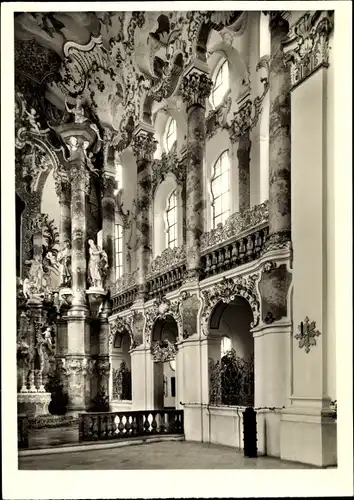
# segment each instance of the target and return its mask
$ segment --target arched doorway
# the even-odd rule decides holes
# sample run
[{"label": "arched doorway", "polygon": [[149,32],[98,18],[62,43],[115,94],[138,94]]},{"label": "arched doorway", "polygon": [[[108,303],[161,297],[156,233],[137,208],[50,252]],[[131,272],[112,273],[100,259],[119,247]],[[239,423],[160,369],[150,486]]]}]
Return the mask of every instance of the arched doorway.
[{"label": "arched doorway", "polygon": [[209,322],[209,339],[208,348],[210,385],[209,389],[210,403],[218,405],[245,406],[254,406],[254,341],[250,326],[253,321],[253,314],[250,304],[242,297],[237,296],[229,303],[219,302],[212,312]]},{"label": "arched doorway", "polygon": [[123,330],[122,332],[117,332],[114,339],[111,358],[112,368],[112,403],[116,402],[131,402],[132,398],[131,362],[130,350],[131,344],[131,339],[127,330]]},{"label": "arched doorway", "polygon": [[158,318],[155,322],[152,331],[152,336],[151,349],[154,365],[154,408],[159,409],[172,409],[176,408],[176,366],[175,357],[177,349],[175,345],[178,337],[178,326],[176,321],[170,314],[163,318]]}]

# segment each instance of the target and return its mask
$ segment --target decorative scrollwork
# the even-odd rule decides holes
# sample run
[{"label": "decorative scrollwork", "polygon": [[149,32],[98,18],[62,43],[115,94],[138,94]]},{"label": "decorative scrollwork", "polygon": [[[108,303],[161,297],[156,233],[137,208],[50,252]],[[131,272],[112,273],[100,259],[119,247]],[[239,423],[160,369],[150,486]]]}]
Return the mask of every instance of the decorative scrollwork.
[{"label": "decorative scrollwork", "polygon": [[201,235],[201,249],[202,251],[215,245],[225,241],[237,235],[243,231],[267,222],[269,217],[269,203],[267,201],[263,203],[246,210],[242,213],[238,212],[231,215],[227,220],[224,225],[220,224],[214,229]]},{"label": "decorative scrollwork", "polygon": [[162,362],[174,360],[177,352],[177,346],[171,342],[167,339],[163,340],[152,343],[151,348],[152,357],[155,362]]},{"label": "decorative scrollwork", "polygon": [[157,319],[164,319],[168,316],[173,317],[177,323],[179,336],[183,335],[182,334],[182,317],[180,311],[180,305],[179,301],[172,302],[165,297],[160,297],[155,300],[150,308],[145,312],[146,319],[145,334],[147,342],[150,342],[153,326]]},{"label": "decorative scrollwork", "polygon": [[142,132],[134,136],[132,143],[132,149],[134,154],[138,160],[152,160],[153,156],[156,149],[157,143],[152,133],[142,133]]},{"label": "decorative scrollwork", "polygon": [[250,305],[253,315],[253,321],[251,324],[251,329],[258,325],[260,318],[260,305],[256,290],[256,282],[258,279],[258,273],[247,277],[225,278],[210,289],[204,290],[202,292],[203,301],[202,318],[202,327],[203,333],[207,336],[209,332],[209,320],[212,312],[217,303],[221,301],[225,303],[230,303],[236,296],[240,296],[246,299]]},{"label": "decorative scrollwork", "polygon": [[183,78],[180,89],[181,94],[183,98],[186,102],[188,107],[194,105],[198,105],[205,106],[205,102],[206,98],[210,95],[213,85],[212,80],[204,73],[193,71]]},{"label": "decorative scrollwork", "polygon": [[186,162],[182,159],[178,159],[177,155],[175,151],[171,150],[168,154],[164,153],[162,154],[161,159],[155,159],[152,164],[152,188],[154,193],[159,184],[164,180],[168,172],[171,172],[175,177],[178,184],[183,185],[186,179]]},{"label": "decorative scrollwork", "polygon": [[178,266],[185,261],[186,257],[184,245],[180,247],[168,248],[163,251],[161,255],[156,257],[151,264],[151,269],[147,276],[149,278],[156,274],[162,273],[176,266]]},{"label": "decorative scrollwork", "polygon": [[323,66],[327,67],[329,58],[329,37],[333,29],[333,14],[327,11],[325,12],[316,11],[315,13],[307,11],[291,29],[286,40],[283,43],[285,55],[285,62],[290,63],[290,73],[292,86],[297,85],[320,67]]},{"label": "decorative scrollwork", "polygon": [[117,334],[123,334],[127,332],[130,338],[130,347],[132,348],[134,343],[133,324],[133,315],[125,317],[118,317],[109,323],[110,327],[109,341],[110,353],[113,347],[114,341]]},{"label": "decorative scrollwork", "polygon": [[293,336],[299,341],[299,348],[305,348],[305,352],[309,354],[311,347],[316,345],[316,337],[320,336],[321,332],[316,329],[316,321],[310,321],[307,315],[303,323],[302,321],[298,327],[299,333]]}]

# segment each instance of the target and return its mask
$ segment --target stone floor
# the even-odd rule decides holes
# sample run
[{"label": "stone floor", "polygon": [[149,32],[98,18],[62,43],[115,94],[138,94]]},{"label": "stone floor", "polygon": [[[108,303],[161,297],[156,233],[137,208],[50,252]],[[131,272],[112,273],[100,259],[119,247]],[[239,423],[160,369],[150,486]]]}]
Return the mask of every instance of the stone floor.
[{"label": "stone floor", "polygon": [[97,450],[70,451],[54,454],[26,456],[19,456],[19,470],[105,470],[136,469],[140,470],[151,469],[283,469],[307,469],[312,467],[301,464],[283,461],[269,457],[261,457],[253,459],[245,458],[243,453],[233,448],[219,445],[181,441],[179,442],[160,442],[136,445],[119,448],[113,448]]}]

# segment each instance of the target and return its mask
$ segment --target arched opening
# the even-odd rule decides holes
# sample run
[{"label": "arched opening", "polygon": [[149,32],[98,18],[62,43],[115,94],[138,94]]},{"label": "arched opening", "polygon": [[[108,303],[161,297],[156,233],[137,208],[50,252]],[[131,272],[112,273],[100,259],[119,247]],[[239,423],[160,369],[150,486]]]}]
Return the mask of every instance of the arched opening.
[{"label": "arched opening", "polygon": [[21,277],[21,242],[22,220],[22,215],[26,205],[19,195],[16,193],[15,197],[16,217],[16,276]]},{"label": "arched opening", "polygon": [[178,326],[176,320],[171,316],[167,314],[166,318],[158,318],[153,326],[151,348],[154,365],[154,407],[157,409],[172,409],[176,408],[176,365],[175,361],[176,349],[175,345],[178,337]]},{"label": "arched opening", "polygon": [[254,341],[250,326],[253,321],[253,314],[250,304],[242,297],[236,297],[229,303],[219,302],[215,307],[210,317],[209,326],[209,336],[208,351],[210,384],[209,389],[210,403],[218,405],[254,406]]},{"label": "arched opening", "polygon": [[117,332],[113,344],[111,361],[112,365],[113,384],[112,397],[113,401],[131,401],[132,399],[131,361],[130,350],[131,341],[129,331],[125,330],[122,332]]}]

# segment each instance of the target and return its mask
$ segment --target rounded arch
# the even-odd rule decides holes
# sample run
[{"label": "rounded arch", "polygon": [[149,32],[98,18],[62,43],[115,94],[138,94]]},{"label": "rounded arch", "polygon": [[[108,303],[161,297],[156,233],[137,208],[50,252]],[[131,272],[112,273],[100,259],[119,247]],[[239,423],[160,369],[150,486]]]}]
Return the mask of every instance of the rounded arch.
[{"label": "rounded arch", "polygon": [[250,325],[250,328],[254,328],[259,324],[260,318],[260,302],[255,290],[255,282],[259,279],[259,275],[257,274],[246,278],[238,277],[234,279],[230,278],[229,279],[225,278],[211,289],[204,290],[202,293],[203,300],[202,319],[202,330],[205,336],[209,336],[209,325],[211,316],[214,309],[220,301],[227,305],[236,298],[234,297],[241,297],[247,301],[252,311],[253,319]]},{"label": "rounded arch", "polygon": [[114,347],[116,339],[125,336],[123,335],[128,335],[130,342],[129,349],[133,348],[134,342],[134,337],[133,330],[131,324],[128,319],[119,317],[109,322],[110,331],[109,338],[109,349],[111,353]]},{"label": "rounded arch", "polygon": [[174,343],[178,340],[179,334],[178,324],[172,312],[164,316],[160,316],[156,317],[154,321],[152,326],[151,337],[151,342],[158,342],[167,340],[172,343]]},{"label": "rounded arch", "polygon": [[158,185],[154,194],[153,205],[153,254],[155,258],[163,252],[167,247],[166,239],[167,231],[167,222],[166,213],[168,206],[168,200],[173,191],[176,191],[177,199],[177,247],[182,243],[183,233],[183,228],[182,187],[178,184],[175,175],[170,171]]}]

